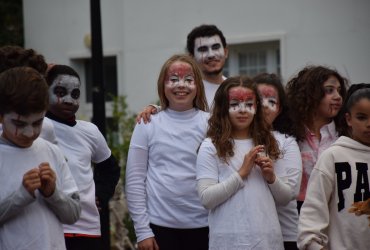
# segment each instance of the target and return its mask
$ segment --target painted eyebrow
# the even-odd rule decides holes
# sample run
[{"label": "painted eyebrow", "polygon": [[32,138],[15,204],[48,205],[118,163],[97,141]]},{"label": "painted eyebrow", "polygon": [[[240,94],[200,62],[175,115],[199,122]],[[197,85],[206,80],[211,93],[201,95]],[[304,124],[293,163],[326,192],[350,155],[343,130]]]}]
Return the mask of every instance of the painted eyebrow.
[{"label": "painted eyebrow", "polygon": [[[22,120],[12,119],[13,122],[15,122],[23,124],[27,124],[27,122]],[[44,120],[44,116],[43,118],[41,118],[33,122],[32,123],[32,124],[43,121]]]}]

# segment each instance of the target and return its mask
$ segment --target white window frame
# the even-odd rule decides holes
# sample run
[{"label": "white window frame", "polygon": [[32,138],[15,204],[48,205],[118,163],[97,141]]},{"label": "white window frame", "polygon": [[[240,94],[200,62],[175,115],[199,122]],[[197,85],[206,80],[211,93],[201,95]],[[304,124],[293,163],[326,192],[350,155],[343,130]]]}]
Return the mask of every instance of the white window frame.
[{"label": "white window frame", "polygon": [[[285,38],[286,36],[284,32],[275,32],[277,33],[272,33],[256,34],[248,36],[235,37],[231,37],[227,39],[228,44],[229,48],[229,55],[227,67],[225,68],[225,72],[230,76],[235,75],[239,75],[239,57],[238,59],[240,53],[245,53],[262,51],[266,51],[266,63],[267,67],[266,71],[269,73],[277,73],[284,76],[286,72],[286,57]],[[279,52],[280,60],[279,59],[280,64],[277,63],[276,58],[276,50],[280,51]]]}]

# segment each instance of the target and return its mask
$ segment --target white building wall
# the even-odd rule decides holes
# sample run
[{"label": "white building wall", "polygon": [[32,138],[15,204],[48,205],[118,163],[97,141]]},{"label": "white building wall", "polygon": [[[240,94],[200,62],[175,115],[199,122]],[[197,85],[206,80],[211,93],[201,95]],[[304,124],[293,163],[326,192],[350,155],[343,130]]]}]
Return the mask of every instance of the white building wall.
[{"label": "white building wall", "polygon": [[[334,67],[353,83],[370,82],[370,0],[241,0],[114,0],[101,0],[101,8],[104,55],[117,55],[118,67],[119,94],[127,96],[130,111],[137,112],[149,103],[157,101],[156,82],[160,68],[166,59],[175,53],[185,52],[186,37],[192,28],[204,23],[217,25],[224,33],[229,44],[234,44],[264,40],[279,39],[281,43],[281,73],[285,80],[309,63],[322,64]],[[43,54],[49,62],[70,64],[80,70],[71,60],[90,56],[90,52],[84,43],[84,36],[90,33],[90,0],[24,0],[25,47],[32,48]],[[91,116],[91,105],[81,105],[80,116]]]}]

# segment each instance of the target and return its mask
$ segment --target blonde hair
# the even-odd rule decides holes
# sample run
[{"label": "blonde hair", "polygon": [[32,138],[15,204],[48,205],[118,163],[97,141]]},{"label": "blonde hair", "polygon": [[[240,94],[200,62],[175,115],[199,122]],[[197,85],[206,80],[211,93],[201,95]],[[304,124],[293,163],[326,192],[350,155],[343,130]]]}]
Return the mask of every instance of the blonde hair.
[{"label": "blonde hair", "polygon": [[158,95],[160,100],[160,104],[163,110],[169,106],[169,102],[165,95],[164,87],[167,73],[170,66],[175,62],[182,62],[186,63],[190,65],[193,71],[194,75],[194,81],[196,86],[197,92],[193,102],[194,107],[204,111],[208,111],[208,105],[206,100],[205,95],[204,87],[202,79],[202,74],[196,62],[189,55],[183,54],[177,54],[170,57],[163,65],[160,72],[157,83]]}]

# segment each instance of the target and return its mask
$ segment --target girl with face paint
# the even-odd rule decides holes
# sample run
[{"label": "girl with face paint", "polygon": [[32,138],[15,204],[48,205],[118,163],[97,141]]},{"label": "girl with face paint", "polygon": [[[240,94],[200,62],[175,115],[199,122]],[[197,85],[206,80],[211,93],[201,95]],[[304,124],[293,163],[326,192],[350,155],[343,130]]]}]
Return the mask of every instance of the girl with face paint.
[{"label": "girl with face paint", "polygon": [[350,212],[360,215],[363,211],[361,205],[369,204],[370,198],[370,114],[370,84],[352,84],[348,91],[348,95],[339,116],[340,119],[346,122],[345,128],[339,138],[326,150],[320,156],[311,174],[305,200],[300,213],[298,243],[300,249],[354,249],[365,250],[370,249],[369,226],[369,220],[364,216],[356,216]]},{"label": "girl with face paint", "polygon": [[266,120],[272,127],[274,136],[279,143],[280,150],[282,153],[278,161],[275,162],[274,169],[277,176],[283,180],[286,184],[290,194],[287,204],[276,204],[280,224],[283,236],[285,250],[298,250],[296,241],[298,232],[298,215],[296,198],[299,192],[302,173],[302,162],[299,148],[295,139],[292,135],[290,118],[286,101],[286,97],[283,86],[279,77],[276,74],[262,73],[252,78],[257,84],[258,93],[261,99],[263,111]]},{"label": "girl with face paint", "polygon": [[281,154],[278,144],[271,131],[271,126],[265,121],[261,104],[261,100],[257,92],[256,86],[249,77],[230,77],[222,83],[216,93],[213,108],[208,124],[207,138],[203,142],[199,150],[197,162],[197,180],[198,192],[204,205],[209,211],[208,219],[210,231],[209,238],[210,249],[283,249],[283,241],[277,213],[275,203],[284,203],[291,198],[289,192],[285,192],[285,183],[275,174],[274,169],[275,162],[279,160]]},{"label": "girl with face paint", "polygon": [[80,219],[72,225],[64,225],[64,232],[66,244],[68,250],[98,250],[102,249],[101,231],[99,210],[101,210],[101,206],[107,206],[109,200],[113,195],[117,183],[120,175],[120,169],[106,142],[104,137],[99,130],[93,123],[76,119],[75,115],[79,108],[80,90],[81,85],[79,76],[75,70],[66,65],[54,65],[49,68],[46,78],[49,86],[49,106],[47,115],[52,121],[58,141],[58,145],[62,150],[67,160],[80,192],[82,210]]},{"label": "girl with face paint", "polygon": [[[202,72],[203,83],[208,107],[211,108],[216,90],[219,86],[226,78],[223,74],[223,69],[228,56],[228,50],[226,40],[221,30],[214,25],[203,24],[192,29],[187,38],[187,50],[190,56],[197,62],[198,66]],[[152,104],[146,107],[137,115],[136,120],[139,124],[143,119],[144,123],[150,122],[150,116],[160,111],[162,107]]]},{"label": "girl with face paint", "polygon": [[54,145],[39,137],[48,102],[48,89],[44,78],[34,69],[27,67],[16,67],[7,70],[0,74],[0,120],[3,125],[0,141],[0,249],[39,249],[43,250],[56,249],[65,249],[62,223],[71,224],[77,221],[80,215],[80,207],[78,190],[69,168],[61,151]]},{"label": "girl with face paint", "polygon": [[129,212],[134,223],[139,249],[144,250],[203,249],[208,250],[208,232],[207,211],[201,204],[196,188],[196,164],[197,150],[206,134],[207,122],[209,115],[200,71],[195,61],[189,55],[174,55],[165,62],[159,74],[157,85],[159,98],[163,111],[152,117],[151,122],[147,124],[141,123],[136,125],[131,139],[126,170],[126,194]]},{"label": "girl with face paint", "polygon": [[308,66],[303,69],[296,75],[289,80],[286,86],[288,105],[290,109],[290,116],[292,120],[292,124],[293,134],[297,140],[300,148],[302,160],[302,177],[299,195],[297,198],[299,212],[305,199],[307,184],[312,170],[318,158],[324,150],[328,148],[338,137],[337,131],[340,129],[338,121],[338,113],[342,105],[342,101],[346,94],[347,84],[347,80],[336,71],[327,67],[314,66]]}]

